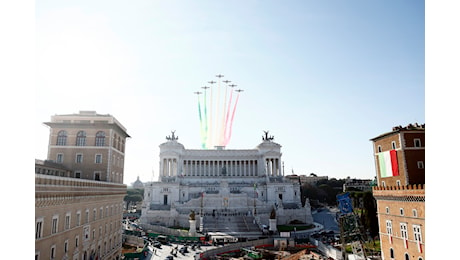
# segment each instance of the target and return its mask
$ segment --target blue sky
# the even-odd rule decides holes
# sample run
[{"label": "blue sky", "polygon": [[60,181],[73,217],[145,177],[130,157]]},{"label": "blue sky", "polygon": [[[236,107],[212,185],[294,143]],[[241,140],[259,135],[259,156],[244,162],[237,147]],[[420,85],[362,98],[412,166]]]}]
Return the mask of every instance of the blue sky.
[{"label": "blue sky", "polygon": [[264,130],[268,130],[282,146],[285,173],[310,174],[340,178],[374,179],[375,171],[371,138],[391,130],[393,126],[425,121],[425,1],[293,1],[276,1],[139,1],[133,2],[119,1],[36,1],[36,57],[37,61],[35,123],[36,146],[35,159],[46,159],[49,129],[43,124],[53,115],[75,113],[81,110],[93,110],[103,114],[112,114],[125,126],[132,137],[127,141],[124,182],[129,185],[139,176],[142,181],[156,180],[158,175],[159,146],[174,129],[185,148],[200,149],[200,133],[196,97],[194,93],[220,73],[244,90],[239,99],[228,149],[253,149],[260,143]]}]

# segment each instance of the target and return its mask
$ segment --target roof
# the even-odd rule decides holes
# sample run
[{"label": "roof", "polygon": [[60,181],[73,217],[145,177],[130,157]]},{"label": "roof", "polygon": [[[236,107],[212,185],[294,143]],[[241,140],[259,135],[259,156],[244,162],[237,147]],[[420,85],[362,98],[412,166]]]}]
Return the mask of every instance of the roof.
[{"label": "roof", "polygon": [[425,124],[420,125],[417,123],[413,124],[410,124],[405,127],[402,127],[401,125],[393,127],[392,131],[390,132],[385,133],[371,139],[369,140],[371,141],[375,141],[378,139],[388,136],[396,134],[401,132],[412,131],[417,131],[424,132],[425,130]]}]

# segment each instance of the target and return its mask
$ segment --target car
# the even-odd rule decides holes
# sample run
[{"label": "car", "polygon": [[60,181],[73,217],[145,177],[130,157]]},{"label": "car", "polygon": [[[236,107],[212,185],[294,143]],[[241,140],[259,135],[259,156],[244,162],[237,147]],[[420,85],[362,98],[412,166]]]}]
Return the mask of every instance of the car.
[{"label": "car", "polygon": [[166,256],[165,260],[171,260],[175,258],[171,255],[167,255],[169,256]]}]

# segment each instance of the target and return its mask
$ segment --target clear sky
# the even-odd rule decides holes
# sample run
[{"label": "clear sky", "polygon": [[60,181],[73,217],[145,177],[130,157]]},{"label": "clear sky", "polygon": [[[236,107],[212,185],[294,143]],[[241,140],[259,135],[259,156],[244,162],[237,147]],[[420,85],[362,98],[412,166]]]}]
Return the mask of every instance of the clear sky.
[{"label": "clear sky", "polygon": [[158,180],[159,146],[173,130],[187,149],[199,149],[201,144],[196,92],[220,74],[242,89],[234,118],[232,135],[226,149],[253,149],[260,143],[266,129],[281,146],[286,174],[315,174],[328,177],[374,179],[375,171],[371,138],[392,130],[393,126],[425,122],[425,1],[372,1],[362,0],[340,1],[283,1],[192,1],[36,1],[36,57],[37,65],[34,128],[36,144],[35,159],[47,159],[49,128],[42,123],[49,121],[52,115],[77,113],[81,110],[94,110],[101,114],[112,114],[123,124],[131,137],[126,144],[124,183],[131,184],[139,176],[142,181]]}]

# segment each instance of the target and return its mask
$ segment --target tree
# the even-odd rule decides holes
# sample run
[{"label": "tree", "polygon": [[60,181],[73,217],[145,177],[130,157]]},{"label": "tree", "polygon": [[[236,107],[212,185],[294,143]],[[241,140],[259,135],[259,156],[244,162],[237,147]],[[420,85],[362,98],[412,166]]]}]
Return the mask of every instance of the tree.
[{"label": "tree", "polygon": [[127,210],[128,210],[131,204],[141,202],[139,201],[143,201],[143,193],[144,195],[143,189],[127,189],[127,194],[124,198],[124,200],[126,203]]},{"label": "tree", "polygon": [[378,223],[377,210],[375,198],[373,196],[372,192],[365,192],[363,195],[363,208],[365,209],[364,214],[364,222],[365,227],[369,230],[371,236],[373,237],[378,235],[379,230]]}]

